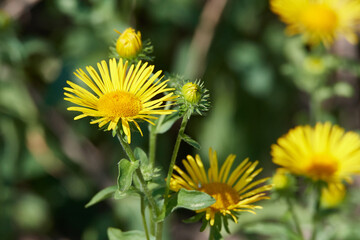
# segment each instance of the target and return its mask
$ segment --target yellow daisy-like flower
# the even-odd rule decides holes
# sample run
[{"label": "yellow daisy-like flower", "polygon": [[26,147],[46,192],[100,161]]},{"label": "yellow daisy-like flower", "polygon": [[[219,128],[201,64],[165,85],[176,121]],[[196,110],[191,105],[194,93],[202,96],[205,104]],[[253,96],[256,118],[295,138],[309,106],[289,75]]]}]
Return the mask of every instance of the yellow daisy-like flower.
[{"label": "yellow daisy-like flower", "polygon": [[261,207],[252,204],[263,199],[269,199],[264,192],[271,189],[271,185],[258,186],[270,178],[265,178],[252,182],[253,180],[262,170],[261,168],[256,170],[255,169],[259,161],[253,163],[246,159],[230,174],[229,173],[236,156],[232,154],[227,157],[219,172],[217,154],[209,148],[210,167],[207,175],[199,155],[195,155],[195,160],[192,156],[188,155],[186,160],[182,161],[186,169],[187,173],[183,172],[177,165],[173,168],[179,175],[173,173],[170,184],[170,189],[174,191],[178,191],[182,188],[190,190],[196,190],[204,192],[212,196],[216,201],[212,206],[196,211],[199,212],[206,212],[205,218],[209,221],[212,227],[215,222],[215,215],[219,213],[225,216],[230,215],[236,223],[237,221],[236,213],[244,211],[255,213],[253,210]]},{"label": "yellow daisy-like flower", "polygon": [[360,140],[359,135],[354,132],[346,132],[338,126],[334,126],[328,123],[317,123],[315,127],[305,126],[299,126],[291,130],[284,136],[278,139],[277,144],[272,145],[272,149],[271,154],[273,158],[273,162],[285,168],[294,174],[308,177],[315,181],[321,180],[330,183],[340,183],[343,179],[351,183],[351,175],[360,173]]},{"label": "yellow daisy-like flower", "polygon": [[172,88],[167,88],[166,81],[161,82],[160,78],[161,70],[152,75],[154,69],[153,65],[149,66],[145,63],[138,62],[137,66],[132,65],[128,69],[128,62],[123,63],[121,58],[118,63],[115,59],[109,59],[109,69],[105,60],[97,64],[100,76],[92,66],[87,66],[86,69],[90,77],[80,68],[74,74],[93,91],[91,92],[80,86],[70,81],[66,81],[71,87],[64,87],[66,97],[64,99],[77,105],[73,107],[69,107],[68,110],[82,112],[73,119],[77,120],[88,116],[97,118],[90,123],[93,124],[98,123],[100,128],[108,124],[107,130],[114,130],[121,120],[122,128],[128,139],[129,144],[131,141],[131,135],[129,123],[134,123],[142,136],[142,132],[136,120],[144,120],[152,124],[151,119],[157,119],[153,115],[163,115],[172,113],[175,110],[164,110],[164,101],[171,101],[175,98],[171,92],[164,96],[153,100],[156,95],[173,90]]},{"label": "yellow daisy-like flower", "polygon": [[311,44],[317,44],[322,41],[328,47],[339,35],[343,35],[349,42],[353,44],[357,43],[356,28],[360,20],[360,1],[356,0],[270,0],[271,10],[275,13],[279,15],[282,21],[289,25],[285,31],[290,35],[303,33],[307,41]]},{"label": "yellow daisy-like flower", "polygon": [[136,56],[142,49],[141,33],[138,30],[137,34],[133,28],[128,28],[122,33],[118,32],[120,35],[116,43],[116,51],[118,52],[119,56],[125,58],[129,58],[136,57]]}]

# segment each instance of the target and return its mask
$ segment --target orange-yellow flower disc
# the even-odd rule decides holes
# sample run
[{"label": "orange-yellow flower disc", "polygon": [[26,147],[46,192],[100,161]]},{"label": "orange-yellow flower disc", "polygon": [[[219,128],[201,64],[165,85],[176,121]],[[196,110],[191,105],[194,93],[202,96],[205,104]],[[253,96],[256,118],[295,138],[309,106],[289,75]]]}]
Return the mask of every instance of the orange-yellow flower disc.
[{"label": "orange-yellow flower disc", "polygon": [[[65,87],[65,100],[73,103],[79,106],[68,107],[68,110],[82,112],[74,119],[76,120],[85,117],[91,117],[96,118],[90,123],[98,123],[100,128],[108,124],[107,130],[114,130],[121,122],[122,128],[128,139],[129,144],[131,141],[131,135],[129,123],[133,123],[142,135],[142,132],[137,122],[139,120],[147,121],[152,124],[151,119],[156,119],[155,115],[163,115],[172,113],[175,110],[164,110],[164,102],[174,100],[172,88],[167,88],[166,81],[162,81],[159,78],[161,71],[152,74],[155,66],[148,66],[147,63],[142,64],[140,60],[137,65],[131,65],[128,69],[128,62],[123,63],[121,58],[118,63],[115,59],[111,59],[108,66],[105,60],[97,64],[100,74],[91,66],[86,67],[88,75],[82,69],[78,69],[74,74],[90,89],[90,91],[70,81],[66,81],[71,87]],[[164,96],[153,99],[156,95],[171,91]]]},{"label": "orange-yellow flower disc", "polygon": [[258,161],[253,163],[246,159],[230,174],[230,171],[236,156],[232,154],[228,156],[226,160],[219,170],[218,167],[218,161],[216,152],[209,149],[210,167],[207,174],[206,173],[203,164],[198,154],[194,158],[188,154],[187,160],[182,160],[187,173],[183,171],[177,166],[174,167],[175,172],[172,176],[170,184],[170,189],[174,191],[178,191],[182,188],[190,190],[196,190],[204,192],[212,196],[217,201],[209,207],[197,211],[198,213],[202,212],[206,212],[205,218],[214,226],[216,214],[229,215],[237,222],[236,212],[249,211],[247,212],[256,213],[252,210],[262,207],[252,204],[263,199],[269,199],[264,192],[271,189],[272,185],[266,185],[258,186],[270,178],[264,178],[254,181],[252,180],[263,170],[260,168],[255,171]]}]

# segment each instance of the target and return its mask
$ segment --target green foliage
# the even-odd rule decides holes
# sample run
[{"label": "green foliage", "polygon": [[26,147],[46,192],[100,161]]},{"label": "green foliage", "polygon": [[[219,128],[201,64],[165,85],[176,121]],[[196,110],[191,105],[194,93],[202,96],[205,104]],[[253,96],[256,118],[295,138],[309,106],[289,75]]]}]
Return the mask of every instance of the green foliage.
[{"label": "green foliage", "polygon": [[117,182],[118,190],[121,192],[126,192],[131,187],[133,180],[133,175],[137,168],[138,170],[139,166],[139,161],[131,162],[126,159],[121,159],[118,164],[118,178]]},{"label": "green foliage", "polygon": [[[144,232],[135,230],[133,231],[123,232],[119,229],[115,228],[108,228],[107,235],[108,233],[108,239],[111,240],[142,240],[146,239],[146,236]],[[156,239],[153,237],[149,238],[152,239]]]},{"label": "green foliage", "polygon": [[184,141],[193,147],[197,149],[200,149],[201,148],[200,144],[189,136],[185,134],[184,134],[181,136],[183,141]]},{"label": "green foliage", "polygon": [[110,186],[100,191],[95,195],[92,198],[85,206],[87,208],[98,203],[99,202],[107,199],[113,197],[115,192],[118,188],[118,186],[116,185],[112,186]]},{"label": "green foliage", "polygon": [[183,208],[191,210],[198,210],[203,209],[210,206],[215,203],[215,199],[213,198],[209,195],[203,192],[192,190],[181,189],[171,197],[166,207],[166,215],[167,217],[170,213],[179,208]]}]

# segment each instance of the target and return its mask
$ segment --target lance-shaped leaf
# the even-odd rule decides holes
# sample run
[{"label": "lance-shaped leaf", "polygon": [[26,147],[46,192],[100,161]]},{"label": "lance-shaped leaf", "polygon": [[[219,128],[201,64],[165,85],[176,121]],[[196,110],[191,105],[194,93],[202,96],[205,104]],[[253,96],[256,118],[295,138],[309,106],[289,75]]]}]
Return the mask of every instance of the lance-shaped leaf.
[{"label": "lance-shaped leaf", "polygon": [[95,195],[92,198],[85,206],[87,208],[99,202],[109,198],[112,197],[117,189],[117,187],[118,186],[114,185],[101,190]]},{"label": "lance-shaped leaf", "polygon": [[181,116],[177,113],[171,115],[170,116],[165,118],[165,119],[162,123],[157,126],[156,127],[156,132],[157,134],[161,134],[164,133],[170,129],[173,125],[180,117]]},{"label": "lance-shaped leaf", "polygon": [[185,134],[182,134],[181,138],[187,143],[197,149],[200,149],[201,148],[200,144],[189,136]]},{"label": "lance-shaped leaf", "polygon": [[134,172],[139,166],[139,161],[131,162],[126,159],[121,159],[118,165],[118,171],[119,169],[118,176],[118,189],[120,192],[124,192],[128,190],[130,187],[132,183],[132,177]]},{"label": "lance-shaped leaf", "polygon": [[166,207],[166,216],[167,216],[176,209],[179,208],[183,208],[191,210],[199,210],[210,206],[216,202],[214,198],[207,194],[203,192],[192,190],[180,189],[175,195],[171,197]]},{"label": "lance-shaped leaf", "polygon": [[152,179],[153,175],[153,171],[152,167],[149,163],[149,161],[147,155],[141,148],[137,147],[136,147],[134,151],[134,155],[136,159],[140,161],[140,168],[143,175],[145,181],[149,181]]}]

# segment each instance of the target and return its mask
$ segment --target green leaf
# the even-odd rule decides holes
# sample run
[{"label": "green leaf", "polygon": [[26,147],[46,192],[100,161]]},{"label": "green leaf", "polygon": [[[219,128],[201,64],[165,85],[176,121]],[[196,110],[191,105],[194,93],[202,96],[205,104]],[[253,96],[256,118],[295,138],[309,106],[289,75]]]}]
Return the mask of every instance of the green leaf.
[{"label": "green leaf", "polygon": [[201,148],[200,144],[189,136],[185,134],[184,134],[180,137],[182,137],[182,141],[183,140],[189,144],[190,145],[197,149],[200,149]]},{"label": "green leaf", "polygon": [[95,195],[94,196],[85,206],[87,208],[99,202],[109,198],[113,196],[113,195],[117,189],[117,186],[115,185],[106,188],[100,191]]},{"label": "green leaf", "polygon": [[166,215],[167,216],[172,212],[178,208],[183,208],[191,210],[199,210],[210,206],[216,202],[216,200],[209,195],[203,192],[192,190],[181,189],[171,198],[166,207],[167,208]]},{"label": "green leaf", "polygon": [[176,113],[172,115],[168,117],[170,118],[165,119],[165,121],[161,124],[156,127],[156,133],[159,134],[165,133],[167,131],[171,128],[176,121],[180,118],[179,114]]},{"label": "green leaf", "polygon": [[123,192],[127,191],[130,187],[132,183],[132,177],[134,172],[139,166],[139,161],[131,162],[126,159],[121,159],[118,165],[119,174],[118,177],[118,190],[122,192]]},{"label": "green leaf", "polygon": [[[126,232],[123,232],[119,229],[109,227],[111,228],[108,228],[107,232],[109,240],[142,240],[146,239],[146,236],[144,232],[142,231],[135,230]],[[154,240],[155,238],[151,236],[150,239]]]},{"label": "green leaf", "polygon": [[140,192],[133,187],[131,187],[126,191],[120,191],[117,189],[114,194],[114,199],[119,200],[119,199],[123,199],[130,196],[136,196],[141,194],[141,192]]},{"label": "green leaf", "polygon": [[286,227],[287,226],[282,223],[270,222],[266,222],[262,223],[258,223],[248,224],[250,225],[243,228],[246,233],[266,235],[267,236],[271,236],[273,240],[277,239],[278,240],[300,240],[300,237],[295,234]]},{"label": "green leaf", "polygon": [[148,159],[147,155],[141,148],[137,147],[134,150],[134,154],[135,158],[141,162],[141,164],[148,164]]}]

